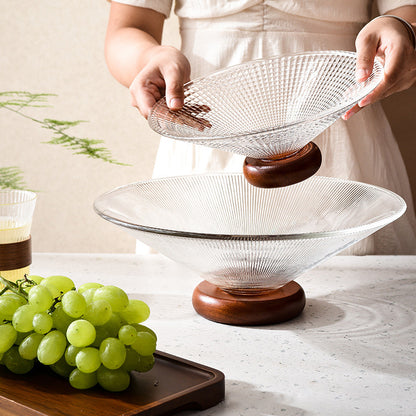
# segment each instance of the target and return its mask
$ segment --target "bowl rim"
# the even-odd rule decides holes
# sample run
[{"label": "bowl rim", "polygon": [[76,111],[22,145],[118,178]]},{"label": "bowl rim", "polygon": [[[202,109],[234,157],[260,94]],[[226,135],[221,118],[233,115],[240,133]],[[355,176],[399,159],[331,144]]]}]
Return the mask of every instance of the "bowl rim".
[{"label": "bowl rim", "polygon": [[348,183],[361,186],[365,188],[371,188],[383,193],[396,200],[398,204],[398,208],[394,213],[384,214],[375,221],[354,227],[329,231],[318,231],[303,233],[273,234],[243,234],[205,233],[162,228],[145,225],[136,224],[113,217],[105,213],[105,209],[103,210],[98,208],[98,204],[108,196],[140,185],[144,185],[160,181],[173,180],[177,180],[181,178],[211,176],[244,176],[240,173],[218,172],[204,173],[157,178],[131,183],[117,187],[97,197],[93,203],[93,207],[96,213],[104,219],[112,223],[125,228],[143,232],[179,237],[199,239],[222,240],[260,240],[264,241],[271,240],[298,240],[313,239],[329,237],[337,237],[341,235],[347,235],[372,230],[376,230],[394,221],[403,215],[407,208],[406,203],[403,198],[394,192],[379,186],[374,185],[358,181],[316,175],[306,180],[328,181],[342,183]]},{"label": "bowl rim", "polygon": [[[152,117],[155,110],[165,98],[164,96],[154,104],[148,115],[148,123],[151,129],[162,136],[174,139],[192,142],[213,141],[218,141],[226,139],[244,138],[255,135],[273,135],[304,123],[310,123],[322,119],[331,114],[341,114],[355,105],[363,98],[375,89],[383,79],[383,66],[379,58],[375,56],[374,67],[380,70],[378,78],[375,78],[373,88],[366,92],[358,95],[355,98],[305,118],[281,125],[263,129],[254,130],[247,132],[235,132],[231,134],[216,136],[206,136],[202,134],[198,134],[194,136],[174,135],[173,133],[163,132],[158,128],[159,124],[156,117]],[[261,58],[252,60],[220,69],[205,76],[198,77],[184,84],[185,89],[189,86],[204,79],[217,76],[222,73],[231,71],[238,67],[248,66],[261,61],[267,62],[273,60],[293,57],[317,55],[328,56],[337,56],[356,57],[357,53],[352,51],[334,50],[324,50],[322,51],[313,51],[278,55],[266,58]]]}]

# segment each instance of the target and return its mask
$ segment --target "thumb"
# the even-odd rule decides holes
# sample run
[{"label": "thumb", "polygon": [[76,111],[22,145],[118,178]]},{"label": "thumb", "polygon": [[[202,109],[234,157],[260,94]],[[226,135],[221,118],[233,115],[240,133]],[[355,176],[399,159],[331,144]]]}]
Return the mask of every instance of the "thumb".
[{"label": "thumb", "polygon": [[358,82],[365,81],[371,74],[373,69],[374,61],[375,57],[377,53],[378,43],[378,36],[371,34],[366,35],[364,32],[360,32],[356,40],[357,61],[356,64],[356,78]]},{"label": "thumb", "polygon": [[166,102],[168,107],[172,110],[178,110],[182,108],[184,103],[184,83],[183,78],[179,72],[170,72],[165,75],[165,83],[166,87],[165,88]]}]

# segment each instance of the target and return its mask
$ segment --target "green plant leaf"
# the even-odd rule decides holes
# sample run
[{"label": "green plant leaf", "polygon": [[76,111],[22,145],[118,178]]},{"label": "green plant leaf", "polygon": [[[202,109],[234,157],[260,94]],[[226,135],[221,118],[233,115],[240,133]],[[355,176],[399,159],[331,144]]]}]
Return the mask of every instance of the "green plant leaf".
[{"label": "green plant leaf", "polygon": [[0,189],[7,189],[28,190],[26,185],[23,177],[23,173],[19,167],[15,166],[10,166],[8,167],[0,167]]},{"label": "green plant leaf", "polygon": [[101,144],[105,143],[102,140],[92,139],[84,137],[80,138],[67,133],[67,130],[80,124],[86,122],[83,120],[77,120],[71,121],[52,119],[50,118],[38,119],[27,114],[23,110],[29,108],[37,108],[50,107],[48,104],[48,99],[56,95],[43,93],[37,94],[24,91],[8,91],[4,92],[0,92],[0,108],[8,110],[18,114],[38,124],[42,127],[52,132],[53,136],[50,140],[44,142],[44,143],[60,145],[72,149],[74,154],[80,154],[85,155],[91,158],[100,159],[106,162],[126,166],[130,165],[122,163],[115,160],[108,149]]}]

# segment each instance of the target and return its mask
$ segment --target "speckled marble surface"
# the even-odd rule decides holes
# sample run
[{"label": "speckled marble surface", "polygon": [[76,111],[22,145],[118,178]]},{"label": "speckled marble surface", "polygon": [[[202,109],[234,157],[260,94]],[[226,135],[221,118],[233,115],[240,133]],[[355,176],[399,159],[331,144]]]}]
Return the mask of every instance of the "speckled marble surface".
[{"label": "speckled marble surface", "polygon": [[306,292],[307,302],[303,314],[292,321],[272,326],[252,327],[234,327],[208,321],[196,314],[191,303],[192,290],[201,281],[197,274],[158,254],[142,255],[54,254],[34,253],[31,273],[40,275],[67,274],[79,285],[88,281],[97,281],[106,284],[117,284],[133,296],[147,302],[151,309],[151,317],[146,323],[158,333],[158,349],[221,370],[226,376],[226,399],[218,405],[202,412],[183,412],[179,415],[258,416],[270,415],[301,416],[311,415],[330,416],[416,416],[416,256],[370,256],[358,257],[336,256],[296,279]]}]

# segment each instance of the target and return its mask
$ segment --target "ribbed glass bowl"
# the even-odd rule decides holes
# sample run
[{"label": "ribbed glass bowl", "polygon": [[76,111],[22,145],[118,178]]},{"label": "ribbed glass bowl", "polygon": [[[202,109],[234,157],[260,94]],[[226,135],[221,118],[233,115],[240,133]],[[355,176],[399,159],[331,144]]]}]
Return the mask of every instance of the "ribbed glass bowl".
[{"label": "ribbed glass bowl", "polygon": [[205,77],[196,79],[185,85],[185,106],[179,111],[171,111],[167,108],[165,97],[158,101],[153,108],[148,118],[149,125],[155,131],[163,136],[225,150],[255,158],[265,158],[298,150],[312,140],[376,87],[383,77],[383,68],[379,60],[375,61],[372,75],[364,82],[357,82],[355,73],[356,69],[356,53],[341,51],[324,51],[280,56],[252,61],[215,72]]},{"label": "ribbed glass bowl", "polygon": [[101,217],[123,228],[135,237],[168,257],[197,271],[202,278],[231,293],[251,294],[278,288],[324,260],[367,236],[401,216],[407,208],[403,199],[391,191],[367,184],[333,178],[315,176],[290,187],[267,189],[255,187],[247,182],[242,174],[218,173],[161,178],[122,186],[95,199],[94,208]]}]

